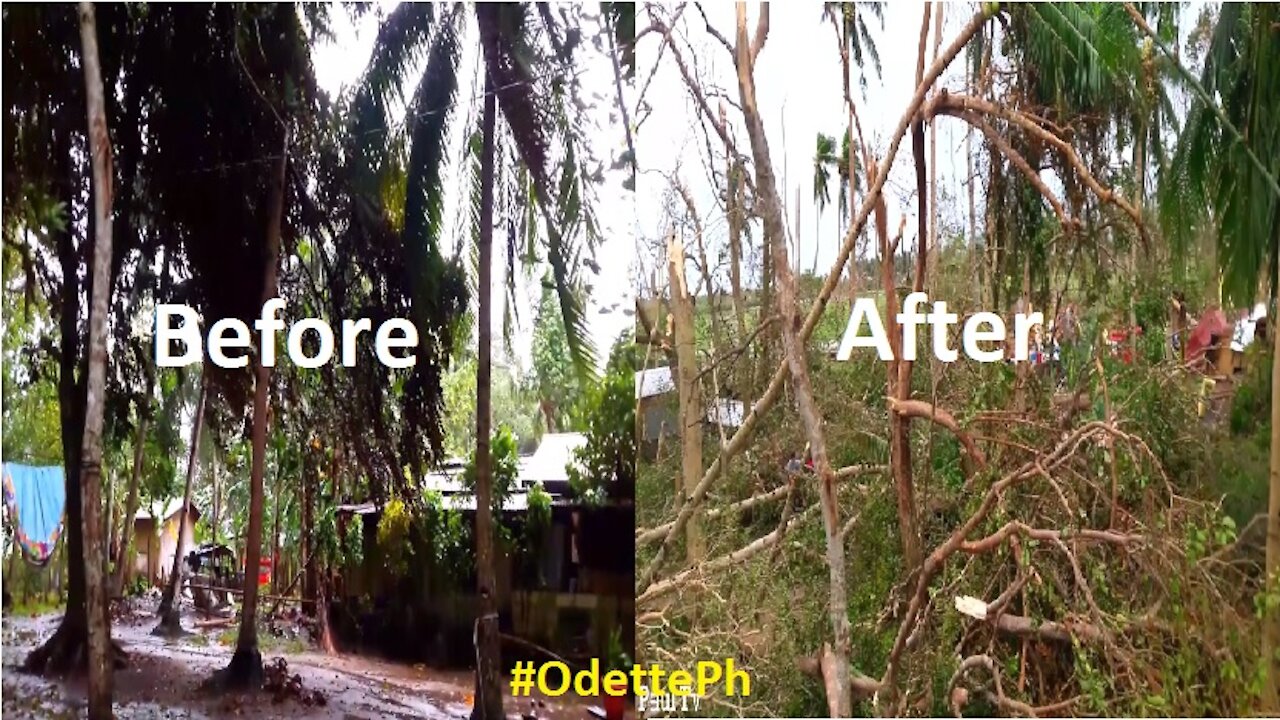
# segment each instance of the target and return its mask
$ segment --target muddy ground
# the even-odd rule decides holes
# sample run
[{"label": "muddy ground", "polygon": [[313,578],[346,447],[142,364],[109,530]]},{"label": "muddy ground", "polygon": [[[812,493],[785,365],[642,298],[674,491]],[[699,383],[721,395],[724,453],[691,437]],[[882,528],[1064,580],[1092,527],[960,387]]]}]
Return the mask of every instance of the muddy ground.
[{"label": "muddy ground", "polygon": [[[113,610],[113,636],[130,655],[128,667],[115,673],[114,697],[116,717],[125,720],[157,718],[315,718],[321,720],[425,718],[432,720],[464,720],[470,716],[474,676],[468,671],[430,669],[422,665],[409,666],[368,657],[342,654],[325,655],[302,641],[263,637],[264,666],[284,656],[290,675],[297,674],[306,690],[319,690],[325,705],[305,704],[294,697],[279,699],[268,693],[218,693],[201,688],[214,671],[226,666],[231,657],[234,632],[225,627],[195,628],[196,617],[191,611],[183,612],[183,626],[194,634],[173,641],[150,635],[156,624],[155,600],[133,599]],[[60,619],[59,613],[33,617],[4,616],[0,633],[3,641],[2,700],[0,707],[5,720],[84,717],[85,679],[54,681],[18,671],[28,652],[52,634]],[[550,720],[587,720],[587,706],[597,702],[574,697],[539,698],[538,717]],[[531,699],[506,697],[505,707],[512,717],[531,711]]]}]

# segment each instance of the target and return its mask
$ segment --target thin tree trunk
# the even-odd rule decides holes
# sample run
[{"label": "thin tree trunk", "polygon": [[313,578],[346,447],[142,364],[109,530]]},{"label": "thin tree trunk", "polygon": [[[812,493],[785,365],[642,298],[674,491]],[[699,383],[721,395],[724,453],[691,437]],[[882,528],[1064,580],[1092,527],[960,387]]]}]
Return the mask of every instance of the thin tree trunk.
[{"label": "thin tree trunk", "polygon": [[218,450],[215,442],[215,446],[211,461],[212,487],[212,515],[211,538],[212,543],[217,545],[219,541],[219,531],[221,519],[221,487],[219,479]]},{"label": "thin tree trunk", "polygon": [[471,720],[504,720],[502,691],[500,680],[500,645],[497,604],[497,580],[492,507],[493,482],[490,452],[491,418],[491,276],[493,224],[496,100],[492,77],[486,72],[482,126],[481,199],[478,250],[478,322],[476,489],[476,538],[479,611],[474,634],[476,657],[476,697]]},{"label": "thin tree trunk", "polygon": [[[1266,548],[1265,556],[1267,587],[1270,592],[1275,592],[1277,581],[1280,577],[1280,318],[1274,310],[1268,320],[1268,330],[1273,340],[1272,374],[1271,381],[1271,414],[1269,500]],[[1280,611],[1271,608],[1266,616],[1263,637],[1263,658],[1268,664],[1269,675],[1264,696],[1263,710],[1270,715],[1280,712],[1280,660],[1276,656],[1280,648]],[[1280,288],[1280,263],[1277,263],[1277,271],[1274,288]]]},{"label": "thin tree trunk", "polygon": [[[682,244],[673,232],[668,239],[668,272],[670,281],[671,305],[677,363],[682,471],[682,481],[677,489],[682,499],[692,493],[702,475],[702,415],[695,342],[693,300],[690,296],[685,279],[685,258]],[[696,518],[690,521],[686,529],[687,556],[690,563],[698,562],[704,557],[706,551],[701,524]]]},{"label": "thin tree trunk", "polygon": [[134,539],[134,519],[137,513],[139,499],[138,494],[145,448],[145,441],[148,422],[147,413],[144,411],[139,413],[138,426],[135,433],[134,455],[129,488],[125,508],[125,514],[121,523],[120,539],[117,548],[117,562],[112,595],[122,596],[125,588],[131,577],[134,563],[131,550]]},{"label": "thin tree trunk", "polygon": [[270,562],[271,566],[271,593],[277,595],[281,595],[280,574],[278,570],[278,562],[280,550],[279,537],[283,473],[279,470],[282,464],[277,456],[277,476],[273,485],[273,522],[270,542],[271,548]]},{"label": "thin tree trunk", "polygon": [[317,565],[314,556],[315,551],[314,530],[314,507],[318,467],[314,460],[305,466],[303,476],[303,502],[301,523],[302,541],[300,545],[302,552],[303,587],[302,592],[304,612],[313,615],[316,611],[316,599],[318,587]]},{"label": "thin tree trunk", "polygon": [[737,31],[737,74],[742,109],[756,167],[756,185],[760,213],[771,241],[771,249],[778,280],[778,300],[783,346],[815,467],[819,477],[829,570],[829,612],[833,633],[834,645],[828,705],[833,717],[849,717],[852,713],[849,659],[851,638],[845,582],[845,553],[841,538],[834,476],[827,457],[823,422],[812,392],[805,353],[799,334],[794,278],[788,265],[783,209],[773,172],[769,147],[756,102],[753,72],[754,61],[767,36],[769,23],[769,5],[761,4],[754,44],[748,39],[745,3],[739,2],[736,7]]},{"label": "thin tree trunk", "polygon": [[[966,135],[965,140],[966,150],[968,209],[968,242],[969,262],[972,279],[975,288],[981,288],[981,267],[977,237],[975,191],[976,175],[973,146],[973,131],[972,127],[966,127]],[[969,88],[968,93],[973,94],[974,85],[972,74],[967,72]],[[975,300],[981,300],[981,290]]]},{"label": "thin tree trunk", "polygon": [[[258,686],[262,678],[262,664],[257,637],[258,572],[261,554],[264,497],[263,486],[268,428],[268,405],[272,366],[263,365],[260,352],[257,359],[252,430],[252,452],[248,527],[245,540],[245,565],[241,619],[235,651],[226,670],[225,681],[232,686]],[[284,206],[286,165],[289,145],[289,131],[283,128],[282,147],[273,171],[268,202],[268,224],[266,231],[263,304],[277,296],[277,273]]]},{"label": "thin tree trunk", "polygon": [[[1127,340],[1133,360],[1137,361],[1137,337],[1135,331],[1137,326],[1136,307],[1136,300],[1139,277],[1139,264],[1138,243],[1131,237],[1129,251],[1129,274],[1132,285],[1129,291]],[[1134,154],[1135,184],[1134,205],[1138,212],[1142,213],[1145,190],[1145,166],[1146,122],[1139,116],[1135,135]]]},{"label": "thin tree trunk", "polygon": [[171,573],[162,598],[159,613],[162,619],[156,631],[173,633],[181,631],[178,609],[180,603],[175,603],[183,559],[182,552],[186,521],[191,501],[192,485],[198,461],[198,454],[203,428],[209,385],[207,371],[202,373],[200,393],[193,425],[187,472],[185,480],[182,513],[179,520],[175,550]]},{"label": "thin tree trunk", "polygon": [[102,431],[105,400],[107,355],[106,330],[110,303],[112,243],[111,223],[112,163],[94,12],[91,2],[80,2],[79,12],[87,106],[87,121],[93,173],[94,237],[92,272],[93,284],[89,317],[88,372],[84,430],[82,439],[80,484],[84,533],[84,557],[88,628],[88,717],[92,720],[109,720],[112,716],[112,678],[110,626],[104,570],[104,557],[99,514],[101,510],[99,488],[102,469]]},{"label": "thin tree trunk", "polygon": [[[746,337],[745,306],[741,283],[742,236],[744,220],[742,210],[742,170],[734,151],[726,136],[724,144],[726,167],[726,211],[729,228],[730,278],[732,296],[739,342]],[[722,99],[719,108],[720,121],[723,126],[726,121],[726,109]]]}]

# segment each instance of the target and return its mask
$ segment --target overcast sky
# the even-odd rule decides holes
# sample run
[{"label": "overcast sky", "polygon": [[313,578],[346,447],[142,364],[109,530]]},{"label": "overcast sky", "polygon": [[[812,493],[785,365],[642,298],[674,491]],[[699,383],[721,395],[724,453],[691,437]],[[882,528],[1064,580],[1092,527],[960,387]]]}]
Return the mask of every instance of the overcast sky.
[{"label": "overcast sky", "polygon": [[[819,4],[772,8],[769,38],[757,61],[755,77],[758,97],[791,233],[794,227],[797,188],[800,194],[799,259],[802,270],[812,271],[816,264],[824,274],[835,260],[844,224],[838,222],[835,200],[839,185],[832,186],[832,201],[819,219],[813,197],[813,160],[818,132],[840,139],[847,123],[842,94],[842,68],[835,31],[829,22],[823,21]],[[722,248],[727,229],[706,170],[706,142],[697,126],[698,110],[668,52],[663,58],[643,98],[644,105],[656,109],[643,120],[638,153],[641,170],[638,198],[641,244],[662,236],[670,227],[662,211],[668,175],[677,174],[693,194],[703,216],[709,243]],[[874,17],[866,17],[882,62],[882,79],[869,75],[865,97],[860,93],[855,66],[854,92],[864,136],[879,157],[886,149],[895,126],[914,91],[918,36],[924,3],[903,2],[885,5],[883,31]],[[690,6],[677,29],[686,62],[694,62],[703,85],[720,88],[736,104],[739,95],[730,54],[705,31],[701,16]],[[964,193],[964,128],[945,118],[938,125],[937,158],[941,194]],[[886,188],[891,228],[904,212],[914,222],[914,178],[908,138],[900,147]],[[735,30],[735,10],[732,4],[706,4],[709,23],[732,42]],[[972,13],[971,4],[944,4],[943,47]],[[661,39],[653,33],[642,39],[638,49],[641,69],[652,68]],[[750,153],[739,112],[730,106],[729,115],[739,152]],[[964,65],[959,61],[943,77],[943,85],[962,90]],[[721,145],[713,139],[716,168],[722,171],[725,162]],[[748,32],[754,32],[758,6],[748,5]]]},{"label": "overcast sky", "polygon": [[[627,143],[621,121],[615,122],[616,94],[611,64],[583,43],[578,69],[584,95],[600,97],[589,119],[599,127],[589,138],[593,154],[606,163],[605,184],[598,188],[597,217],[605,240],[597,255],[601,275],[594,277],[586,270],[585,282],[593,289],[587,315],[591,335],[602,367],[612,343],[633,320],[622,311],[633,306],[628,274],[635,220],[634,194],[622,188],[624,173],[607,170],[612,160]],[[347,13],[335,4],[331,17],[335,41],[319,43],[313,50],[313,61],[320,86],[333,97],[357,82],[367,65],[380,20],[399,3],[380,2],[353,25]],[[512,338],[515,357],[526,368],[530,367],[533,322],[541,292],[538,271],[531,282],[522,284],[516,315],[520,323]],[[459,79],[458,102],[474,106],[470,112],[479,112],[478,66],[480,51],[473,24],[463,42],[463,74]],[[445,238],[455,238],[469,216],[464,209],[469,201],[451,168],[445,176]],[[508,299],[505,289],[505,243],[495,242],[492,286],[495,353],[501,342],[503,309]],[[405,96],[410,98],[421,74],[421,68],[406,74]],[[463,137],[456,132],[450,157],[457,157]],[[403,115],[403,107],[396,108],[397,120]],[[451,253],[454,245],[451,240],[444,252]]]},{"label": "overcast sky", "polygon": [[[836,258],[846,223],[838,221],[834,199],[839,184],[832,186],[833,199],[819,219],[813,196],[813,160],[819,131],[839,140],[846,126],[839,47],[832,24],[823,20],[821,4],[773,5],[768,39],[755,65],[756,90],[781,195],[786,207],[789,237],[795,230],[797,189],[799,193],[799,253],[794,252],[796,238],[790,238],[792,265],[826,274]],[[694,197],[705,228],[709,255],[724,251],[727,231],[723,208],[707,174],[707,138],[699,127],[699,112],[668,49],[658,62],[661,35],[651,32],[639,42],[637,92],[641,94],[643,124],[639,132],[638,250],[645,263],[638,278],[645,287],[656,256],[651,246],[671,229],[670,214],[664,212],[670,174],[678,175]],[[869,69],[864,96],[858,88],[858,70],[855,65],[854,97],[865,138],[881,161],[894,131],[913,94],[924,2],[902,1],[883,4],[883,28],[870,14],[865,17],[881,56],[882,76]],[[942,242],[967,230],[966,127],[958,118],[940,117],[937,121],[937,170]],[[696,6],[689,4],[675,30],[683,56],[706,89],[718,89],[736,104],[739,97],[731,54],[708,33]],[[914,169],[909,133],[900,145],[885,190],[891,230],[905,216],[908,223],[903,243],[914,248],[916,213]],[[943,11],[942,50],[952,41],[977,10],[977,3],[934,3],[934,12]],[[735,6],[730,3],[705,3],[708,23],[732,43],[735,35]],[[964,90],[964,53],[942,75],[938,86],[958,93]],[[751,154],[740,113],[730,105],[728,114],[739,153]],[[1191,3],[1182,16],[1183,41],[1205,3]],[[712,135],[715,167],[722,173],[725,162],[722,144]],[[759,4],[748,3],[748,33],[754,33]],[[925,66],[932,62],[934,38],[929,36]],[[1050,170],[1042,174],[1050,187],[1059,187]],[[657,286],[663,288],[665,271],[659,268]],[[657,61],[657,68],[646,88],[645,79]],[[638,27],[649,25],[641,10]]]}]

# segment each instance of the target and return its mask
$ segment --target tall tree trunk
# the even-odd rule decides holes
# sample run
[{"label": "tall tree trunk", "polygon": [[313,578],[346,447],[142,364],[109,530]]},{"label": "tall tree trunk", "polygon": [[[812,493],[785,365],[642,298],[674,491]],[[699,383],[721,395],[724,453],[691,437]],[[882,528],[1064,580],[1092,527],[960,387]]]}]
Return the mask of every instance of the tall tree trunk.
[{"label": "tall tree trunk", "polygon": [[[745,302],[743,297],[741,281],[741,267],[743,220],[742,214],[741,167],[738,163],[731,146],[726,141],[725,145],[726,161],[726,182],[727,212],[729,228],[730,280],[739,343],[747,336],[745,317]],[[724,116],[724,108],[722,103],[721,108],[722,123]]]},{"label": "tall tree trunk", "polygon": [[784,212],[774,177],[768,143],[756,101],[753,68],[755,57],[767,37],[769,22],[769,4],[761,3],[754,44],[748,39],[745,3],[738,2],[736,8],[737,29],[736,40],[738,85],[744,118],[756,167],[756,184],[759,209],[771,242],[771,252],[778,281],[778,303],[783,347],[816,471],[820,479],[820,492],[829,566],[829,613],[834,639],[827,685],[829,709],[833,717],[849,717],[852,713],[849,656],[851,640],[845,581],[845,553],[840,531],[834,474],[827,457],[823,421],[813,396],[804,348],[798,334],[799,323],[795,293],[795,280],[787,260]]},{"label": "tall tree trunk", "polygon": [[481,199],[478,250],[478,354],[476,420],[477,425],[476,470],[476,536],[479,609],[474,635],[476,658],[476,697],[471,720],[504,720],[501,678],[497,600],[497,580],[492,507],[493,482],[490,452],[491,426],[491,290],[496,105],[493,78],[486,72],[482,126]]},{"label": "tall tree trunk", "polygon": [[[670,281],[671,307],[677,363],[682,470],[681,475],[682,481],[677,489],[681,501],[692,493],[702,476],[702,402],[697,379],[698,375],[695,340],[693,301],[689,294],[685,277],[685,258],[682,244],[673,232],[668,239],[668,272]],[[696,518],[691,518],[686,528],[687,557],[690,563],[699,562],[705,555],[706,550],[701,524]]]},{"label": "tall tree trunk", "polygon": [[156,634],[177,634],[181,632],[179,606],[175,601],[180,581],[186,521],[190,507],[193,481],[198,461],[198,454],[203,428],[209,385],[206,367],[202,372],[200,393],[193,425],[187,471],[184,486],[183,503],[179,520],[172,570],[161,601],[159,612],[161,620],[156,629]]},{"label": "tall tree trunk", "polygon": [[[235,651],[223,677],[229,686],[258,686],[262,679],[262,662],[257,639],[258,572],[261,556],[263,513],[263,486],[268,428],[268,405],[272,367],[262,364],[262,356],[260,351],[257,356],[252,433],[252,453],[248,526],[245,541],[245,567],[241,619]],[[285,175],[289,145],[289,131],[283,128],[281,153],[274,166],[268,201],[268,223],[266,231],[263,304],[277,296],[277,279],[285,190]]]},{"label": "tall tree trunk", "polygon": [[[1271,403],[1269,503],[1265,559],[1267,588],[1274,593],[1280,578],[1280,314],[1273,309],[1268,320],[1268,329],[1273,341],[1271,388]],[[1280,660],[1276,656],[1280,649],[1280,611],[1269,609],[1264,627],[1263,642],[1263,658],[1268,664],[1269,675],[1264,696],[1264,711],[1271,715],[1280,712]],[[1280,263],[1277,263],[1277,271],[1272,295],[1280,286]]]},{"label": "tall tree trunk", "polygon": [[[966,157],[968,208],[968,259],[973,287],[978,289],[978,296],[973,300],[982,300],[981,287],[981,265],[977,237],[975,191],[976,175],[973,146],[973,135],[974,131],[972,127],[966,127]],[[973,94],[974,83],[972,72],[967,72],[969,89],[968,93]]]},{"label": "tall tree trunk", "polygon": [[88,2],[80,2],[79,12],[87,106],[87,121],[93,174],[94,230],[91,306],[89,315],[88,372],[84,430],[82,440],[80,485],[84,533],[84,558],[89,657],[88,680],[88,717],[92,720],[109,720],[113,716],[111,704],[112,685],[111,645],[100,518],[100,487],[107,356],[106,329],[110,306],[112,242],[111,225],[112,162],[93,5]]}]

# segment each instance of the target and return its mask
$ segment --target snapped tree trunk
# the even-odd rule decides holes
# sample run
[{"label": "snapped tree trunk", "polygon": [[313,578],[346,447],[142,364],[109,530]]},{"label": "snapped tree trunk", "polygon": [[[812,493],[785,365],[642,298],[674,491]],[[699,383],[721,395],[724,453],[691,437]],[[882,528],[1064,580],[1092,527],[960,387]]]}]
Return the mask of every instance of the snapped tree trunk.
[{"label": "snapped tree trunk", "polygon": [[134,538],[134,519],[137,513],[139,499],[138,494],[145,449],[145,441],[148,422],[148,412],[140,407],[138,424],[135,434],[133,464],[124,515],[121,524],[120,538],[117,547],[117,554],[115,574],[112,593],[116,596],[122,596],[125,588],[131,578],[134,564],[133,555],[131,551]]},{"label": "snapped tree trunk", "polygon": [[[702,401],[697,379],[698,373],[696,353],[693,302],[689,293],[685,277],[685,258],[682,244],[673,232],[668,240],[668,269],[671,297],[671,307],[677,363],[682,468],[680,485],[677,490],[683,499],[692,493],[702,476]],[[705,544],[701,524],[696,518],[691,518],[686,528],[687,559],[690,563],[699,562],[705,555]]]},{"label": "snapped tree trunk", "polygon": [[730,267],[730,282],[739,343],[747,336],[745,317],[746,314],[741,282],[741,265],[743,221],[742,213],[741,168],[734,157],[731,146],[726,142],[725,146],[727,167],[726,173],[728,208]]},{"label": "snapped tree trunk", "polygon": [[486,72],[482,123],[481,204],[479,216],[478,265],[478,342],[476,428],[476,504],[477,591],[480,599],[474,635],[476,658],[476,689],[472,720],[503,720],[503,699],[500,678],[500,644],[497,607],[496,564],[492,507],[493,482],[490,452],[491,420],[491,291],[490,286],[492,254],[496,104],[493,78]]},{"label": "snapped tree trunk", "polygon": [[94,8],[90,2],[80,2],[79,15],[87,105],[87,121],[93,176],[94,227],[95,233],[92,256],[92,290],[90,298],[87,390],[81,452],[80,490],[83,516],[86,605],[88,624],[88,717],[92,720],[109,720],[112,716],[112,679],[110,624],[108,613],[99,491],[102,460],[102,433],[106,386],[107,345],[106,340],[107,318],[110,308],[112,241],[111,222],[112,162],[101,70],[99,62]]},{"label": "snapped tree trunk", "polygon": [[736,5],[737,30],[736,41],[738,86],[744,119],[755,163],[758,210],[764,222],[766,235],[770,238],[774,270],[777,275],[777,306],[780,317],[783,347],[816,471],[819,479],[829,573],[829,613],[834,639],[829,686],[828,705],[832,717],[848,717],[853,713],[849,657],[851,639],[845,580],[845,557],[839,522],[834,473],[827,457],[823,421],[812,392],[805,350],[799,337],[794,277],[788,264],[782,203],[777,190],[768,143],[756,101],[753,71],[755,58],[767,36],[769,21],[769,4],[761,4],[754,44],[748,39],[745,3]]},{"label": "snapped tree trunk", "polygon": [[156,634],[177,634],[181,632],[179,607],[180,603],[175,602],[179,586],[183,559],[182,549],[185,535],[186,518],[190,507],[193,480],[197,464],[209,387],[207,368],[202,373],[200,393],[193,425],[187,471],[184,486],[183,503],[179,520],[175,550],[171,573],[162,598],[159,611],[162,620],[156,629]]},{"label": "snapped tree trunk", "polygon": [[[262,664],[257,638],[258,572],[261,556],[264,495],[263,486],[268,428],[269,398],[271,367],[263,364],[261,347],[257,356],[252,429],[252,453],[248,526],[246,535],[243,595],[240,624],[235,651],[223,677],[226,685],[234,687],[258,686],[262,680]],[[268,201],[268,224],[266,230],[263,304],[277,296],[277,272],[280,250],[281,228],[284,210],[285,176],[289,143],[289,131],[282,127],[283,138],[280,154],[274,166]]]}]

